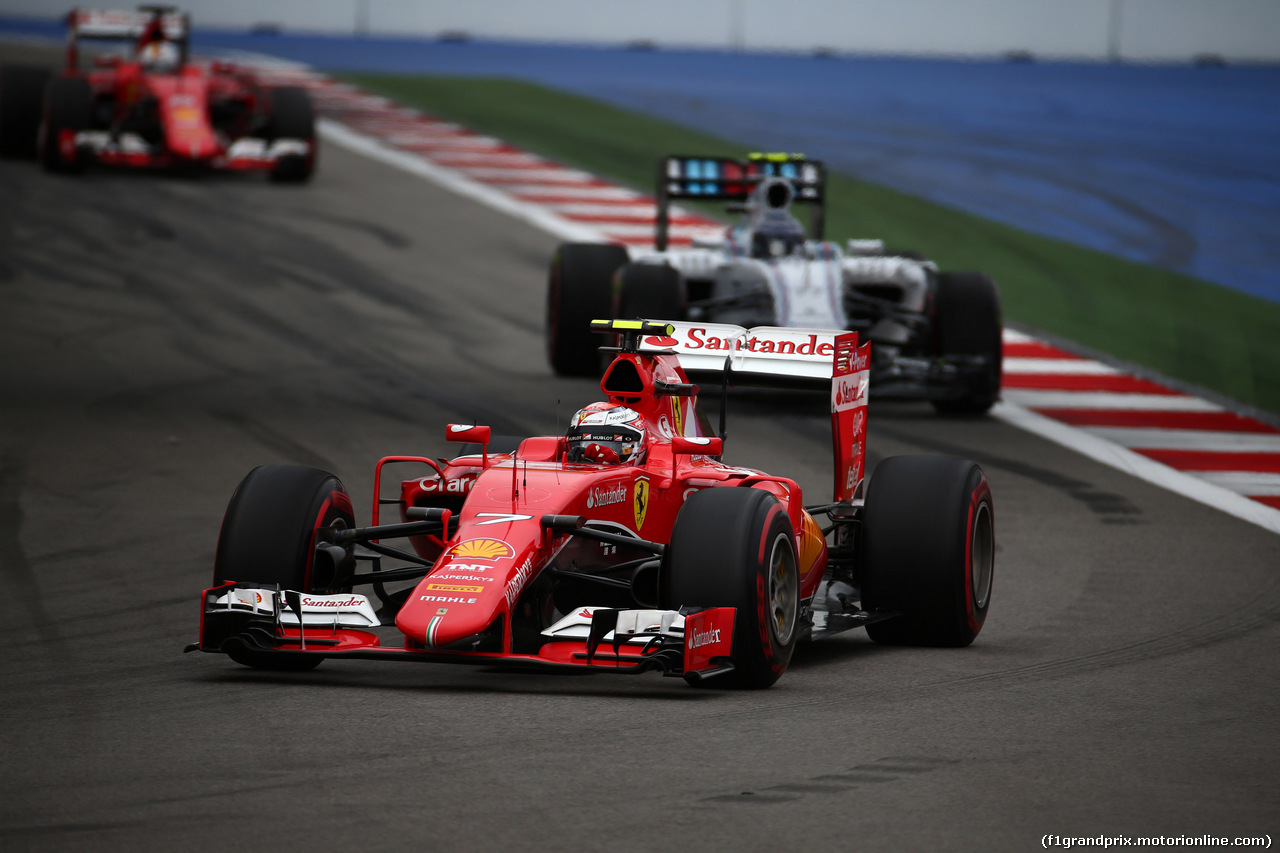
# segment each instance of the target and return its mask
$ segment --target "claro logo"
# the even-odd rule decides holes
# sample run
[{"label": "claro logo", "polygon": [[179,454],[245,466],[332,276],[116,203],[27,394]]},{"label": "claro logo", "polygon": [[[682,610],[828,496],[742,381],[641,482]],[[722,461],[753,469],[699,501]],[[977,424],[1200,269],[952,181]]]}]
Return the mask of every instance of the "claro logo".
[{"label": "claro logo", "polygon": [[420,479],[419,485],[422,491],[429,493],[441,493],[462,494],[469,493],[476,480],[476,477],[464,477],[456,479],[442,480],[438,476]]},{"label": "claro logo", "polygon": [[704,646],[720,642],[720,628],[709,627],[706,631],[695,631],[689,643],[689,649],[695,649]]}]

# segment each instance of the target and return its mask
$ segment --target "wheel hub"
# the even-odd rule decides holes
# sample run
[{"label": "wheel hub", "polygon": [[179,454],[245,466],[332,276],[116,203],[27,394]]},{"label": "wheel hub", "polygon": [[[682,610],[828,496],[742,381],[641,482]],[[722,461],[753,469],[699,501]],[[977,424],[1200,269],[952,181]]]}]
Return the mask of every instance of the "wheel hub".
[{"label": "wheel hub", "polygon": [[786,534],[781,534],[775,539],[770,555],[768,586],[770,627],[777,644],[784,646],[790,642],[795,631],[798,614],[799,584],[797,566],[793,550]]}]

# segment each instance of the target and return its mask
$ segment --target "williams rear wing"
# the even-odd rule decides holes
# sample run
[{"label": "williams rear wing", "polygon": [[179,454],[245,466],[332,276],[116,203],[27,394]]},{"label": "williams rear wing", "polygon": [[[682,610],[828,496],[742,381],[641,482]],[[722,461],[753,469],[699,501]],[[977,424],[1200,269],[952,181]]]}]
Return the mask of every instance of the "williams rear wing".
[{"label": "williams rear wing", "polygon": [[809,160],[798,154],[749,154],[746,160],[678,155],[669,156],[661,160],[657,182],[657,210],[655,226],[655,246],[658,251],[665,251],[668,245],[671,200],[676,199],[745,202],[757,184],[768,178],[783,178],[790,182],[795,192],[793,202],[812,205],[809,238],[819,240],[823,238],[826,171],[822,161]]},{"label": "williams rear wing", "polygon": [[[870,342],[859,346],[857,333],[837,330],[762,326],[749,329],[733,325],[666,321],[667,334],[641,335],[637,348],[640,353],[676,353],[682,368],[692,376],[718,375],[725,384],[830,388],[834,466],[834,501],[852,500],[858,492],[864,476],[865,442],[870,361]],[[662,321],[634,321],[640,324],[657,323]]]}]

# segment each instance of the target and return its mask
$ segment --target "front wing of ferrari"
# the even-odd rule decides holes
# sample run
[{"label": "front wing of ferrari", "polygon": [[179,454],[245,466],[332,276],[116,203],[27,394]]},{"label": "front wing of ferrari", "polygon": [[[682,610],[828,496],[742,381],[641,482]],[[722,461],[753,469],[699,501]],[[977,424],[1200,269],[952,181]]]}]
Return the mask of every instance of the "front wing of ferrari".
[{"label": "front wing of ferrari", "polygon": [[596,671],[634,674],[658,669],[663,675],[681,677],[692,683],[731,672],[735,608],[710,608],[691,612],[584,607],[564,617],[542,632],[543,643],[536,653],[479,652],[462,649],[430,649],[396,634],[403,646],[385,645],[377,629],[382,628],[371,602],[360,594],[321,595],[230,583],[204,591],[199,641],[185,650],[221,653],[241,651],[282,657],[314,656],[336,659],[365,659],[508,666],[551,671]]},{"label": "front wing of ferrari", "polygon": [[198,163],[214,170],[227,171],[260,171],[273,169],[286,157],[306,157],[311,155],[313,143],[307,140],[282,138],[270,140],[254,137],[244,137],[234,141],[224,150],[208,156],[199,151],[191,152],[192,156],[179,156],[183,153],[172,151],[151,144],[138,134],[128,132],[116,134],[103,130],[86,130],[75,134],[73,147],[102,165],[129,168],[171,168],[181,163]]}]

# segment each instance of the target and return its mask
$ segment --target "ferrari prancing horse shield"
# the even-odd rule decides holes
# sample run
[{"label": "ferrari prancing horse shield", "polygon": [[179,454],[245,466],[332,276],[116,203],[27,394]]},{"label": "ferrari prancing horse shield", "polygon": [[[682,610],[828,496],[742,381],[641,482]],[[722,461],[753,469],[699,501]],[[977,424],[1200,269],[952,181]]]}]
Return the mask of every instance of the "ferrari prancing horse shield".
[{"label": "ferrari prancing horse shield", "polygon": [[635,482],[633,506],[637,532],[643,526],[647,511],[649,495],[649,482],[647,478],[639,477]]}]

